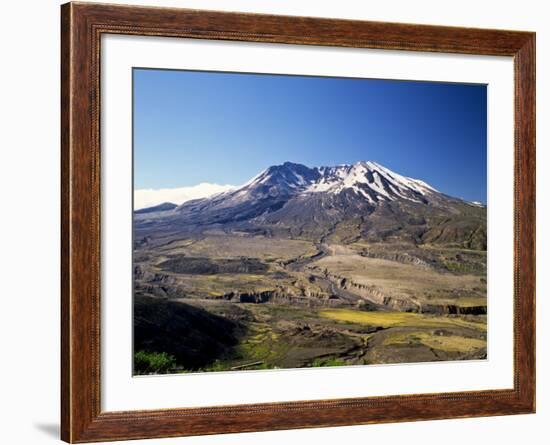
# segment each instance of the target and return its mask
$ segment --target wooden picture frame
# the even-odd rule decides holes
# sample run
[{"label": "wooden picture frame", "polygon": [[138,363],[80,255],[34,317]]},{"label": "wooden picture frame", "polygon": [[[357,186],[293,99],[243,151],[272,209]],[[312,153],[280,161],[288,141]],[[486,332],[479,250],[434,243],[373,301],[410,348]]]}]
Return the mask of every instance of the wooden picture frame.
[{"label": "wooden picture frame", "polygon": [[[69,443],[332,426],[529,413],[535,412],[535,33],[523,32],[281,16],[68,2],[61,7],[61,143],[62,197],[61,353],[61,437]],[[514,337],[514,389],[324,400],[125,412],[102,412],[100,401],[100,140],[100,39],[103,34],[118,34],[312,45],[506,56],[514,57],[515,95]]]}]

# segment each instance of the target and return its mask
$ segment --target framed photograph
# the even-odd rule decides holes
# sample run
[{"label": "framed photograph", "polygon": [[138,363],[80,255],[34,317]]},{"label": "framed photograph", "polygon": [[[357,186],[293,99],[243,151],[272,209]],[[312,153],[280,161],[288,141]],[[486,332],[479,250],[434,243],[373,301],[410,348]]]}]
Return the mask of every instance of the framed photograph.
[{"label": "framed photograph", "polygon": [[535,33],[86,3],[68,3],[62,6],[62,179],[62,439],[70,443],[529,413],[535,412]]}]

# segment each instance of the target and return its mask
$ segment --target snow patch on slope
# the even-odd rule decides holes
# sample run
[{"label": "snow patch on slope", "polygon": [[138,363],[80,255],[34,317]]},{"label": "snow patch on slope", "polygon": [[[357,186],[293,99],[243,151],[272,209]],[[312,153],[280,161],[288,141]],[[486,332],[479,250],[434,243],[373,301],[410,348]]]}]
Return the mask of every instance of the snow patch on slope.
[{"label": "snow patch on slope", "polygon": [[[350,165],[343,165],[335,167],[319,167],[321,178],[307,187],[303,193],[316,193],[325,192],[333,194],[338,194],[345,190],[350,189],[363,196],[371,203],[375,202],[372,195],[377,199],[389,201],[397,199],[405,199],[415,202],[420,202],[418,195],[426,196],[438,191],[422,181],[400,175],[372,161],[361,162]],[[368,193],[369,188],[372,194]]]}]

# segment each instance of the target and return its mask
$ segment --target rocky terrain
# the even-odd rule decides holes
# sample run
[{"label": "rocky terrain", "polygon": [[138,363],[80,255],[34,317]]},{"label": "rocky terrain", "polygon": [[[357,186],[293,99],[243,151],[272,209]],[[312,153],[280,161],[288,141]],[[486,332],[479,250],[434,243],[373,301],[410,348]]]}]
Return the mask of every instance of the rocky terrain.
[{"label": "rocky terrain", "polygon": [[486,358],[486,207],[445,195],[424,182],[399,175],[374,162],[361,162],[351,165],[312,168],[291,163],[270,167],[242,186],[207,198],[189,201],[179,206],[169,203],[134,212],[134,351],[148,354],[149,365],[135,364],[135,373],[211,371],[476,359]]}]

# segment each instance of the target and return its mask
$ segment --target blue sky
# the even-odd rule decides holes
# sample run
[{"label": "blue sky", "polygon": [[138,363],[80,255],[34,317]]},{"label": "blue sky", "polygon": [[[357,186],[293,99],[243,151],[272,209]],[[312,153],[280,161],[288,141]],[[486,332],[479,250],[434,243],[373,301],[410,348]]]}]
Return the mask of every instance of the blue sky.
[{"label": "blue sky", "polygon": [[444,193],[470,200],[486,202],[486,157],[487,153],[486,86],[482,85],[364,79],[266,75],[166,70],[134,69],[134,189],[153,188],[170,188],[192,186],[202,182],[240,185],[268,166],[290,161],[312,166],[352,163],[361,160],[375,161],[401,174],[424,180]]}]

